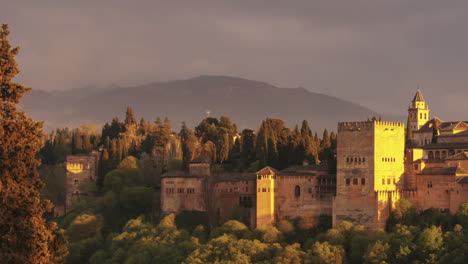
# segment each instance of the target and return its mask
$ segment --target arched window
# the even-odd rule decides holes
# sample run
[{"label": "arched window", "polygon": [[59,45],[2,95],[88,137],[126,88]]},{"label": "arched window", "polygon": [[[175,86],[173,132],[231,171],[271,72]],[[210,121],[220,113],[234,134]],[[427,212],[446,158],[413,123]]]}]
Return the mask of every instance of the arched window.
[{"label": "arched window", "polygon": [[441,152],[437,151],[435,153],[435,159],[440,159],[440,153]]},{"label": "arched window", "polygon": [[434,157],[434,155],[432,151],[429,151],[428,155],[428,159],[433,159]]},{"label": "arched window", "polygon": [[420,119],[424,118],[423,117],[423,114],[421,112],[420,114]]},{"label": "arched window", "polygon": [[295,197],[299,197],[301,192],[300,190],[300,186],[296,185],[295,188]]},{"label": "arched window", "polygon": [[427,113],[425,113],[424,116],[425,119],[427,119]]}]

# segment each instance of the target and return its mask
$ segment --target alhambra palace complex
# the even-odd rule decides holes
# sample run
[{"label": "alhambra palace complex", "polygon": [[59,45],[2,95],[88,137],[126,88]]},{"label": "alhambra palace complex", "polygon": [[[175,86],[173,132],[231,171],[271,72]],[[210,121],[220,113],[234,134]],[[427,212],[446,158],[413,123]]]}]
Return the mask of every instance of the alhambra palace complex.
[{"label": "alhambra palace complex", "polygon": [[[455,213],[463,202],[468,201],[468,123],[462,121],[452,122],[444,122],[437,118],[429,119],[429,109],[419,89],[416,94],[408,110],[408,128],[404,123],[380,121],[346,122],[338,123],[337,170],[331,172],[326,164],[297,166],[278,171],[270,167],[266,167],[255,173],[218,174],[210,170],[210,164],[201,158],[194,160],[189,166],[189,172],[171,171],[161,175],[161,208],[164,213],[176,213],[186,210],[214,212],[219,223],[223,222],[236,210],[241,210],[246,222],[252,227],[263,228],[273,226],[278,220],[325,215],[332,215],[333,225],[346,221],[363,225],[370,229],[383,228],[396,201],[401,198],[409,200],[419,211],[433,207]],[[86,156],[68,156],[67,161],[68,176],[67,207],[72,208],[73,197],[81,194],[73,187],[83,180],[94,180],[97,166],[97,154]],[[408,140],[404,137],[407,128]]]}]

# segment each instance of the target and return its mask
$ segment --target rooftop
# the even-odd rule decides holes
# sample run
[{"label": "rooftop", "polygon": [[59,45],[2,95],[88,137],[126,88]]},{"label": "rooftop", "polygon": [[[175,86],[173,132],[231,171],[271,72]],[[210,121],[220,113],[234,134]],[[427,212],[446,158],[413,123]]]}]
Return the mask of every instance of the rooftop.
[{"label": "rooftop", "polygon": [[418,89],[412,101],[413,102],[425,102],[425,101],[421,92],[419,88]]}]

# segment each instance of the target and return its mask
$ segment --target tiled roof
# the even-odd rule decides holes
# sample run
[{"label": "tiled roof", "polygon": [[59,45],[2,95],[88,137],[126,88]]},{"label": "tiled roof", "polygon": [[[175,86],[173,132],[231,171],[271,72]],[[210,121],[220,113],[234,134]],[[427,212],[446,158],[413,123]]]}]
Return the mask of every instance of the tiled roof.
[{"label": "tiled roof", "polygon": [[423,175],[455,175],[457,171],[457,167],[427,167],[423,169],[420,174]]},{"label": "tiled roof", "polygon": [[423,102],[425,101],[421,92],[419,88],[418,89],[413,99],[413,102]]},{"label": "tiled roof", "polygon": [[460,183],[468,183],[468,176],[461,176],[463,177],[458,177],[457,182]]},{"label": "tiled roof", "polygon": [[444,122],[440,119],[436,117],[426,122],[419,130],[419,132],[432,132],[435,126],[438,130],[439,129],[442,127],[448,126],[450,124],[443,124],[446,122]]},{"label": "tiled roof", "polygon": [[275,169],[269,166],[267,166],[265,167],[259,171],[254,174],[259,175],[271,175],[275,174],[274,175],[278,174],[278,171]]},{"label": "tiled roof", "polygon": [[449,125],[441,129],[441,131],[452,131],[458,129],[464,129],[464,130],[468,129],[468,125],[463,121],[460,121],[456,122],[443,122],[451,125]]},{"label": "tiled roof", "polygon": [[463,153],[459,153],[451,156],[445,159],[446,160],[468,160],[468,152],[461,152]]},{"label": "tiled roof", "polygon": [[173,171],[169,171],[161,175],[161,178],[202,178],[199,176],[189,175],[187,172],[179,170],[175,170]]},{"label": "tiled roof", "polygon": [[463,142],[461,143],[433,143],[420,147],[423,149],[457,149],[468,148],[468,142]]},{"label": "tiled roof", "polygon": [[468,174],[468,172],[464,169],[458,166],[459,167],[428,167],[424,168],[420,174],[421,175],[453,175],[464,174]]},{"label": "tiled roof", "polygon": [[227,173],[222,173],[218,175],[214,175],[216,183],[217,182],[221,182],[240,181],[245,181],[254,180],[256,179],[256,175],[253,173],[247,173],[229,172],[230,173],[225,172]]}]

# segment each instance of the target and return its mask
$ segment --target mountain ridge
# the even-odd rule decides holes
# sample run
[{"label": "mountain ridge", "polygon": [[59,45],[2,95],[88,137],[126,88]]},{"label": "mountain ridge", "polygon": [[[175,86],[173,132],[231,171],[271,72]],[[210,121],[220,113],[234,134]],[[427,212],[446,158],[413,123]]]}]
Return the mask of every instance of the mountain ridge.
[{"label": "mountain ridge", "polygon": [[349,101],[335,97],[311,91],[303,87],[291,88],[282,88],[263,82],[228,76],[201,75],[193,78],[162,82],[155,82],[137,86],[123,87],[119,86],[114,88],[100,90],[86,89],[86,94],[81,94],[78,89],[56,92],[50,92],[39,90],[34,90],[26,94],[22,104],[24,108],[34,119],[46,121],[46,129],[65,126],[75,127],[83,123],[94,123],[101,125],[116,116],[123,117],[127,106],[131,106],[137,118],[142,116],[147,120],[154,120],[158,117],[168,117],[175,129],[183,120],[192,127],[196,125],[205,117],[208,109],[216,118],[223,115],[231,117],[240,129],[246,128],[257,129],[260,125],[260,121],[268,117],[284,119],[287,125],[291,127],[305,119],[309,121],[314,129],[319,130],[326,128],[335,130],[337,122],[365,120],[370,117],[379,115],[370,109]]}]

